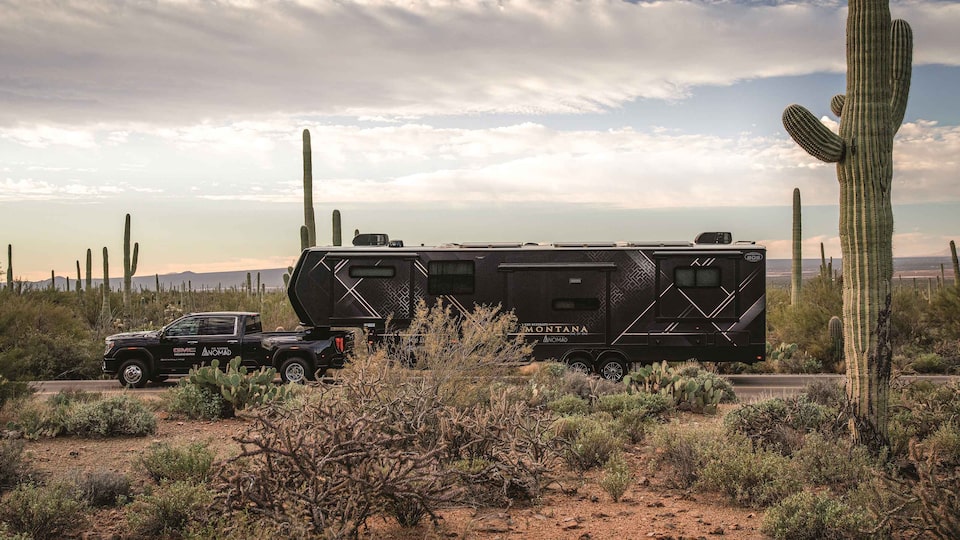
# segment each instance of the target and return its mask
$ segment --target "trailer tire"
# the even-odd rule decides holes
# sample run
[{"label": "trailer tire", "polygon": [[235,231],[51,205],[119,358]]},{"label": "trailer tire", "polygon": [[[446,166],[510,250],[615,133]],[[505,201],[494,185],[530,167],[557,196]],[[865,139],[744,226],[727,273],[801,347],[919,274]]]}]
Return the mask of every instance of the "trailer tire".
[{"label": "trailer tire", "polygon": [[565,362],[569,370],[572,371],[586,374],[590,374],[592,371],[592,364],[589,359],[583,356],[572,356],[567,358]]},{"label": "trailer tire", "polygon": [[597,371],[601,378],[615,382],[620,382],[627,373],[627,367],[622,357],[616,356],[611,356],[604,359],[599,363]]},{"label": "trailer tire", "polygon": [[280,372],[281,378],[284,383],[288,383],[301,384],[312,378],[312,371],[307,361],[299,357],[290,357],[282,362],[280,366]]},{"label": "trailer tire", "polygon": [[120,366],[118,372],[118,379],[121,385],[126,388],[132,387],[135,388],[141,388],[145,386],[149,378],[146,364],[142,359],[135,358],[124,361]]}]

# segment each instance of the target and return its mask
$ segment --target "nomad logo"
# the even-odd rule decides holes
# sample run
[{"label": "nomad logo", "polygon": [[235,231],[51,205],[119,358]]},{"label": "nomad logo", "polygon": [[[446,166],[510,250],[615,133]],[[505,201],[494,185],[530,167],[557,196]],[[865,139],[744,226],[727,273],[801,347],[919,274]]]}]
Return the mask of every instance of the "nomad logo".
[{"label": "nomad logo", "polygon": [[523,323],[522,328],[523,332],[529,334],[559,334],[578,335],[587,334],[589,329],[584,325],[553,323]]},{"label": "nomad logo", "polygon": [[744,258],[747,262],[754,263],[761,261],[763,257],[762,253],[756,252],[749,252],[744,254]]},{"label": "nomad logo", "polygon": [[227,347],[209,347],[211,348],[204,347],[202,352],[202,356],[228,356],[232,354],[231,348]]},{"label": "nomad logo", "polygon": [[173,351],[174,356],[192,356],[196,354],[196,349],[192,347],[175,347]]}]

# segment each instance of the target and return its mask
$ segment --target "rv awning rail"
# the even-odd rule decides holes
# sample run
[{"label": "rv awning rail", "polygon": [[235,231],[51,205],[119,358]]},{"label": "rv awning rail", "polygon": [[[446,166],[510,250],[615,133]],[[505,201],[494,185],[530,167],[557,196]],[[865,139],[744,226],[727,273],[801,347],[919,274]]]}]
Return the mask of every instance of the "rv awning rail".
[{"label": "rv awning rail", "polygon": [[534,270],[563,270],[567,269],[580,270],[616,270],[616,264],[611,262],[585,263],[581,263],[571,262],[567,263],[563,262],[555,262],[551,263],[501,263],[497,266],[499,271]]},{"label": "rv awning rail", "polygon": [[414,259],[419,258],[419,254],[414,252],[379,251],[372,252],[332,252],[327,254],[325,258],[332,259],[371,258],[392,259]]}]

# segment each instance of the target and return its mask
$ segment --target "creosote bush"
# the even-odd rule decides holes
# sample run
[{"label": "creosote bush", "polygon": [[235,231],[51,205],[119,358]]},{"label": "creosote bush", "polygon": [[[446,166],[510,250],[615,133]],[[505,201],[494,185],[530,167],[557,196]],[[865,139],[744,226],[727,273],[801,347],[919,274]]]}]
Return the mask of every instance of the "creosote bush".
[{"label": "creosote bush", "polygon": [[193,419],[212,420],[220,418],[224,408],[224,400],[220,394],[203,386],[192,384],[180,384],[168,391],[165,405],[168,412]]},{"label": "creosote bush", "polygon": [[827,433],[837,433],[842,432],[844,424],[838,423],[836,411],[809,401],[803,394],[794,397],[769,399],[753,404],[743,405],[728,413],[724,419],[724,423],[730,433],[738,433],[744,435],[760,447],[776,451],[789,456],[802,445],[804,435],[809,432],[820,431]]},{"label": "creosote bush", "polygon": [[699,482],[701,488],[724,493],[732,503],[752,507],[764,507],[775,503],[802,489],[801,477],[793,466],[789,458],[777,452],[754,447],[748,439],[741,437],[729,437],[727,444],[717,447],[703,469]]},{"label": "creosote bush", "polygon": [[156,483],[186,481],[196,483],[205,483],[211,475],[214,458],[214,453],[204,443],[194,443],[181,447],[175,447],[165,443],[153,444],[140,458],[139,463]]},{"label": "creosote bush", "polygon": [[156,418],[153,413],[146,408],[141,401],[125,394],[121,394],[94,401],[77,403],[72,408],[66,419],[66,432],[73,435],[95,437],[130,436],[145,436],[152,433],[156,430]]},{"label": "creosote bush", "polygon": [[126,474],[104,469],[96,470],[77,475],[74,480],[79,498],[91,506],[98,507],[107,507],[120,505],[130,499],[132,492],[130,479]]},{"label": "creosote bush", "polygon": [[0,508],[0,521],[6,522],[15,532],[27,534],[35,540],[55,539],[64,537],[68,533],[74,531],[82,522],[86,506],[78,497],[75,487],[65,484],[56,484],[41,486],[29,483],[18,486],[6,495]]},{"label": "creosote bush", "polygon": [[206,509],[213,500],[213,494],[206,485],[200,485],[187,481],[180,481],[161,486],[152,492],[138,495],[130,505],[130,510],[127,514],[127,521],[130,528],[135,534],[145,538],[156,537],[179,537],[189,523],[206,513]]},{"label": "creosote bush", "polygon": [[24,442],[17,440],[10,440],[2,439],[0,442],[0,493],[19,484],[23,478],[27,475],[27,467],[23,459]]},{"label": "creosote bush", "polygon": [[786,498],[769,509],[764,517],[761,529],[764,534],[779,540],[806,540],[867,539],[876,538],[864,527],[870,523],[870,519],[863,509],[856,509],[829,494],[801,491]]},{"label": "creosote bush", "polygon": [[611,498],[614,502],[618,503],[634,480],[633,474],[623,454],[618,452],[613,454],[606,462],[603,467],[603,474],[600,481],[601,486]]}]

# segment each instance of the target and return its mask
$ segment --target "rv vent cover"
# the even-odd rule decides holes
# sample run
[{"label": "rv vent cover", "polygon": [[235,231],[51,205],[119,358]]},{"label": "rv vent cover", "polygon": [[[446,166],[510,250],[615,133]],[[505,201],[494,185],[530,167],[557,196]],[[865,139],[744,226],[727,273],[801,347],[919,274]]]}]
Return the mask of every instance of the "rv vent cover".
[{"label": "rv vent cover", "polygon": [[390,241],[387,234],[379,233],[368,233],[366,234],[360,234],[354,237],[352,241],[354,246],[387,246]]},{"label": "rv vent cover", "polygon": [[729,232],[704,232],[697,236],[695,243],[698,244],[713,244],[717,245],[722,244],[732,244],[732,234]]}]

